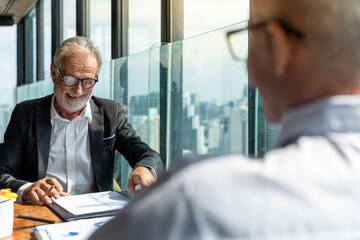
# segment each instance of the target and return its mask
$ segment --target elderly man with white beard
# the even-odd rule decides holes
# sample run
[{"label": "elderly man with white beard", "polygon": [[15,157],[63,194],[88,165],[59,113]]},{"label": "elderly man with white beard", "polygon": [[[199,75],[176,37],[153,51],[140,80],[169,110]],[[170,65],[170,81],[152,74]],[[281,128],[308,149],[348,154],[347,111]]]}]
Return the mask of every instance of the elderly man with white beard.
[{"label": "elderly man with white beard", "polygon": [[98,75],[101,65],[101,57],[100,53],[91,40],[85,37],[74,37],[64,41],[57,49],[50,67],[52,80],[54,84],[54,93],[42,98],[26,101],[16,105],[5,133],[4,143],[0,150],[0,188],[10,188],[18,194],[18,201],[32,201],[35,205],[51,204],[51,197],[57,198],[67,195],[111,190],[113,185],[114,154],[117,149],[128,161],[133,170],[128,181],[128,193],[133,194],[136,184],[145,187],[155,182],[157,176],[162,170],[162,162],[159,155],[141,140],[130,125],[120,104],[113,101],[92,96],[93,87],[98,81]]}]

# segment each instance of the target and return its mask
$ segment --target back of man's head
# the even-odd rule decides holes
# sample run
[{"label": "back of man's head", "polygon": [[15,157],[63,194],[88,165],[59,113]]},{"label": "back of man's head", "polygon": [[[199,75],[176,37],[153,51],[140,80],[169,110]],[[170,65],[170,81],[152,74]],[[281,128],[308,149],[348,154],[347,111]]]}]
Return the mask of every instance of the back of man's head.
[{"label": "back of man's head", "polygon": [[321,71],[325,72],[330,76],[341,76],[340,73],[350,77],[346,80],[354,79],[352,76],[358,75],[358,67],[360,63],[360,31],[358,30],[360,25],[360,0],[252,0],[252,7],[254,11],[259,11],[264,20],[277,18],[285,21],[304,34],[304,41],[309,53],[309,58],[316,71]]}]

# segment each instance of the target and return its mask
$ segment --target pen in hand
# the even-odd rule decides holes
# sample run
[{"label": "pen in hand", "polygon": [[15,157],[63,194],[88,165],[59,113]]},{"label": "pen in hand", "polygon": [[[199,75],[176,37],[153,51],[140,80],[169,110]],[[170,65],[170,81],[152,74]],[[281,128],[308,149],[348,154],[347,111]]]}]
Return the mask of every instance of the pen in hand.
[{"label": "pen in hand", "polygon": [[55,221],[51,220],[45,219],[34,217],[21,215],[17,215],[18,218],[21,218],[31,220],[44,222],[49,223],[55,223]]}]

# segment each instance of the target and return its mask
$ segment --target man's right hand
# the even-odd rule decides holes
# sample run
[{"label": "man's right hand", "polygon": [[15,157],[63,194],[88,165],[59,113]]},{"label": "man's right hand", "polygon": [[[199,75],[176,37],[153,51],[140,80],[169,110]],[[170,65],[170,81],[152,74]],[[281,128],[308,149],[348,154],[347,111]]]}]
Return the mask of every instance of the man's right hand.
[{"label": "man's right hand", "polygon": [[63,188],[59,182],[54,178],[43,178],[26,188],[24,190],[21,197],[23,201],[32,201],[36,205],[42,205],[46,204],[48,205],[52,203],[52,201],[49,197],[55,197],[53,198],[57,199],[61,196],[69,196],[69,194],[64,192],[63,193]]}]

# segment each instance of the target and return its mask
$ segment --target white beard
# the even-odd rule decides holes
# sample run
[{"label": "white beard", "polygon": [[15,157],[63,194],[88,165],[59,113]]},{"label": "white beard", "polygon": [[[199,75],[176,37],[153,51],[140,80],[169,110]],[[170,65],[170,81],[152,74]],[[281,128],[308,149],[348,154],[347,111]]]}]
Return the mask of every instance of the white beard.
[{"label": "white beard", "polygon": [[[73,113],[82,109],[86,104],[91,97],[93,92],[89,93],[83,92],[82,94],[78,96],[79,95],[73,94],[71,90],[65,91],[61,95],[60,88],[55,88],[54,90],[54,94],[56,98],[58,103],[65,111],[69,113]],[[72,97],[74,98],[69,98]]]}]

